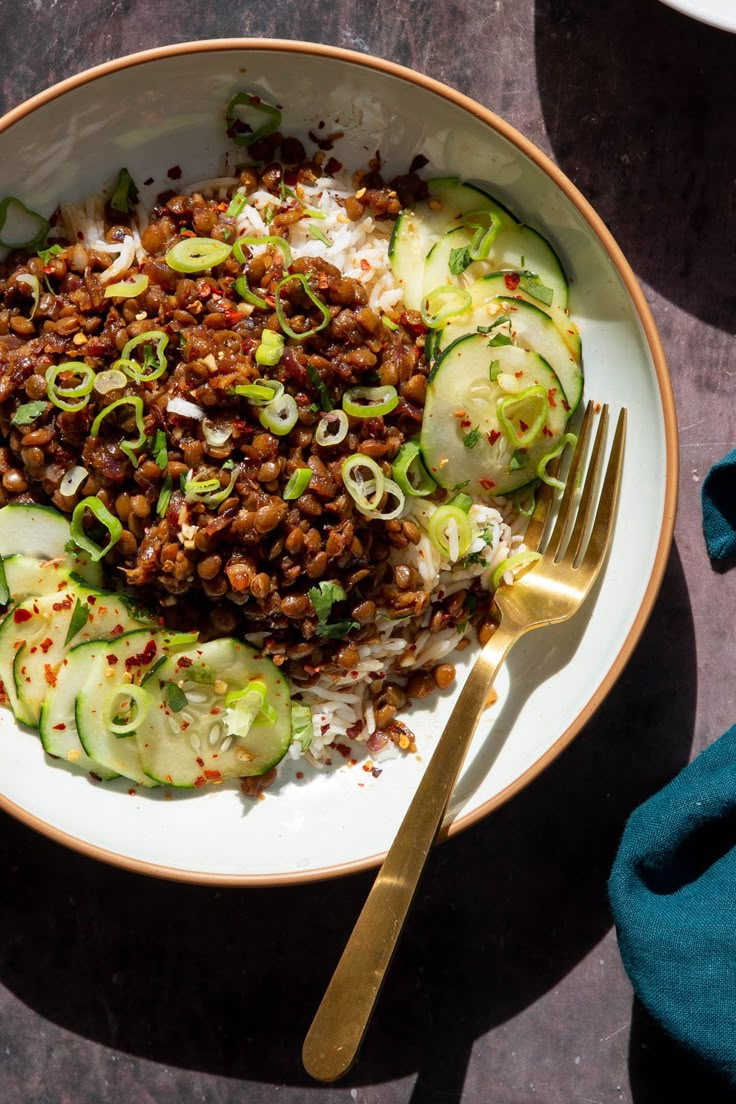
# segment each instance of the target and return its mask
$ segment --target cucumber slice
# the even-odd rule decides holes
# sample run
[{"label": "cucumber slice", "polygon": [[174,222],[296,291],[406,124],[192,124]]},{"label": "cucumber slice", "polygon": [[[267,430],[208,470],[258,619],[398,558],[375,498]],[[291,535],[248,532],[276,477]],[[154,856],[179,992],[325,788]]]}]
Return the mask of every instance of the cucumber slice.
[{"label": "cucumber slice", "polygon": [[[512,345],[488,348],[488,335],[471,334],[460,337],[442,353],[434,368],[428,385],[420,443],[425,464],[437,482],[449,490],[461,485],[471,496],[480,498],[510,493],[535,479],[537,465],[564,433],[568,415],[561,401],[562,392],[559,381],[549,365],[539,355]],[[517,450],[507,436],[498,415],[498,401],[511,392],[520,392],[533,385],[541,385],[551,398],[543,430],[526,450]],[[491,381],[490,366],[497,361],[498,377]]]},{"label": "cucumber slice", "polygon": [[77,602],[88,607],[88,618],[70,642],[76,644],[111,636],[116,636],[141,626],[143,621],[133,616],[127,602],[118,595],[71,583],[62,593],[21,603],[12,614],[14,618],[31,604],[43,623],[37,634],[17,648],[13,662],[13,680],[23,722],[37,726],[43,703],[49,687],[54,685],[57,672],[65,656],[67,648],[66,639]]},{"label": "cucumber slice", "polygon": [[[72,702],[73,717],[81,746],[90,759],[114,775],[121,775],[147,787],[157,785],[144,772],[134,734],[122,737],[115,735],[105,722],[107,701],[116,689],[127,686],[120,676],[127,671],[138,685],[142,678],[163,655],[163,634],[150,628],[126,633],[114,640],[92,641],[78,645],[70,650],[60,670],[57,688],[68,685],[75,698]],[[41,736],[45,737],[44,719],[48,708],[45,704],[42,714]]]},{"label": "cucumber slice", "polygon": [[[172,655],[144,681],[144,687],[154,695],[154,705],[135,734],[145,774],[157,782],[178,787],[198,787],[228,778],[262,774],[283,759],[291,741],[291,706],[288,684],[274,664],[250,646],[232,638],[222,638]],[[229,727],[233,722],[232,708],[225,708],[225,698],[228,693],[244,689],[254,680],[262,680],[266,687],[266,703],[276,712],[273,722],[258,717],[244,735],[234,735]],[[187,701],[174,700],[180,690]]]},{"label": "cucumber slice", "polygon": [[71,536],[69,520],[55,508],[31,503],[11,503],[0,509],[0,556],[7,557],[19,553],[45,561],[59,559],[65,561],[69,571],[78,573],[89,585],[100,586],[103,580],[102,570],[82,549],[77,553],[66,552]]},{"label": "cucumber slice", "polygon": [[[582,368],[560,335],[559,329],[544,310],[527,302],[499,297],[479,302],[472,311],[447,326],[439,335],[438,344],[440,350],[447,348],[461,335],[476,331],[479,326],[486,326],[507,314],[511,320],[494,328],[493,333],[508,335],[514,344],[536,353],[548,362],[560,383],[571,414],[576,409],[581,399],[583,388]],[[480,287],[485,281],[480,281],[476,287]]]},{"label": "cucumber slice", "polygon": [[44,640],[48,619],[40,607],[42,599],[31,598],[12,607],[7,613],[0,625],[0,677],[10,705],[17,720],[26,724],[35,725],[35,719],[19,700],[14,679],[14,662],[18,651],[29,642]]},{"label": "cucumber slice", "polygon": [[44,562],[34,557],[17,554],[12,554],[2,560],[11,601],[18,602],[32,596],[45,596],[65,589],[70,579],[69,565],[62,558]]},{"label": "cucumber slice", "polygon": [[[454,178],[442,178],[428,182],[431,200],[418,203],[415,210],[404,211],[396,221],[389,246],[389,256],[394,276],[403,288],[404,305],[409,309],[419,310],[425,289],[424,265],[430,248],[450,230],[457,227],[458,220],[469,211],[486,210],[498,216],[505,225],[515,225],[515,216],[485,192],[473,185],[460,183]],[[448,282],[442,279],[435,287]]]}]

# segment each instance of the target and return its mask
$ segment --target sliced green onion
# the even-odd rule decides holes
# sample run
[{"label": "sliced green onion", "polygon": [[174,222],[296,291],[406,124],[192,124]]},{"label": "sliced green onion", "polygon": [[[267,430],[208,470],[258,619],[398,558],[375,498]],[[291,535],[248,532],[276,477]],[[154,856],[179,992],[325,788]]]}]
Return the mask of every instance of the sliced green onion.
[{"label": "sliced green onion", "polygon": [[354,387],[346,391],[343,396],[342,405],[344,411],[351,416],[361,418],[386,415],[394,410],[399,403],[400,399],[395,387],[391,385],[384,385],[375,387]]},{"label": "sliced green onion", "polygon": [[286,393],[279,398],[272,401],[259,412],[259,420],[262,426],[277,436],[284,436],[292,430],[298,421],[298,409],[295,399],[290,394]]},{"label": "sliced green onion", "polygon": [[132,406],[136,425],[139,434],[137,439],[120,443],[120,448],[136,467],[139,461],[135,451],[145,443],[146,439],[143,417],[143,399],[139,396],[125,396],[116,400],[100,412],[93,421],[90,431],[91,437],[96,437],[99,433],[103,420],[114,411],[124,406]]},{"label": "sliced green onion", "polygon": [[276,719],[276,711],[266,702],[267,688],[263,679],[254,679],[243,689],[228,692],[225,697],[225,708],[224,723],[229,735],[244,738],[254,724],[274,723]]},{"label": "sliced green onion", "polygon": [[29,317],[32,321],[38,307],[40,299],[40,284],[38,278],[34,275],[27,273],[20,273],[16,278],[16,283],[21,284],[30,288],[33,299],[33,306]]},{"label": "sliced green onion", "polygon": [[472,526],[467,514],[464,510],[449,504],[438,507],[431,515],[428,526],[428,535],[432,543],[442,557],[453,562],[465,557],[472,543],[473,537]]},{"label": "sliced green onion", "polygon": [[108,285],[105,289],[105,297],[110,298],[132,298],[140,295],[148,288],[149,282],[148,276],[144,274],[138,274]]},{"label": "sliced green onion", "polygon": [[212,448],[221,448],[225,445],[232,435],[233,429],[232,425],[226,425],[218,424],[205,418],[202,423],[202,433],[207,444]]},{"label": "sliced green onion", "polygon": [[[151,330],[138,335],[129,340],[125,345],[122,352],[122,356],[113,367],[120,368],[133,380],[144,383],[156,380],[166,371],[167,365],[165,354],[165,350],[169,342],[168,335],[160,330]],[[132,358],[132,352],[140,345],[144,346],[143,352],[144,356],[142,365]]]},{"label": "sliced green onion", "polygon": [[266,366],[275,366],[280,360],[284,350],[285,339],[282,334],[277,334],[270,330],[264,330],[262,334],[262,339],[255,353],[255,359],[257,363]]},{"label": "sliced green onion", "polygon": [[402,445],[392,466],[392,476],[404,493],[414,497],[424,497],[436,489],[436,483],[424,466],[422,461],[420,447],[417,441],[408,441]]},{"label": "sliced green onion", "polygon": [[572,433],[566,433],[560,439],[552,450],[541,458],[537,465],[537,475],[543,482],[558,490],[564,490],[565,485],[564,482],[548,474],[546,469],[551,461],[559,456],[569,444],[575,447],[577,443],[577,436]]},{"label": "sliced green onion", "polygon": [[445,285],[435,289],[425,296],[422,300],[420,312],[424,324],[431,329],[442,328],[448,320],[455,318],[469,311],[472,305],[472,299],[469,291],[455,286]]},{"label": "sliced green onion", "polygon": [[[514,395],[507,395],[497,401],[497,413],[499,422],[506,436],[515,449],[525,448],[534,442],[542,431],[550,409],[549,399],[544,388],[539,385],[533,385]],[[536,413],[529,414],[530,422],[525,429],[520,425],[518,430],[511,418],[515,416],[517,421],[520,421],[520,409],[525,404],[537,405]]]},{"label": "sliced green onion", "polygon": [[219,505],[229,497],[239,474],[239,469],[235,468],[231,472],[227,485],[223,488],[219,480],[215,477],[203,480],[188,479],[184,485],[184,490],[187,501],[197,501],[209,506]]},{"label": "sliced green onion", "polygon": [[[49,400],[60,409],[71,412],[79,411],[87,405],[95,378],[95,372],[90,366],[81,361],[68,361],[48,368],[46,372],[46,380]],[[63,375],[69,375],[80,379],[79,383],[70,386],[56,380]]]},{"label": "sliced green onion", "polygon": [[322,447],[328,447],[339,444],[344,440],[348,432],[349,426],[348,416],[343,410],[327,412],[320,420],[315,431],[315,442]]},{"label": "sliced green onion", "polygon": [[307,489],[311,480],[312,472],[311,468],[297,468],[291,475],[285,486],[282,498],[287,501],[299,498]]},{"label": "sliced green onion", "polygon": [[478,209],[466,213],[463,218],[463,224],[476,230],[469,248],[469,255],[473,261],[487,258],[491,247],[502,225],[502,221],[498,215],[488,210]]},{"label": "sliced green onion", "polygon": [[159,495],[156,506],[156,512],[158,517],[164,517],[168,509],[172,495],[173,485],[173,481],[171,475],[167,472],[164,479]]},{"label": "sliced green onion", "polygon": [[310,225],[308,225],[307,230],[311,237],[330,247],[332,243],[325,233],[321,228]]},{"label": "sliced green onion", "polygon": [[97,374],[94,381],[93,388],[98,394],[104,395],[116,390],[123,388],[128,382],[126,375],[120,369],[108,369]]},{"label": "sliced green onion", "polygon": [[317,368],[311,364],[307,363],[306,368],[307,375],[310,382],[318,394],[320,406],[323,411],[328,412],[333,412],[333,404],[326,386]]},{"label": "sliced green onion", "polygon": [[519,514],[526,517],[531,517],[536,506],[536,489],[538,485],[536,481],[531,487],[529,494],[529,500],[526,505],[522,505],[520,494],[516,494],[516,507]]},{"label": "sliced green onion", "polygon": [[288,268],[292,262],[292,254],[288,243],[282,236],[268,235],[262,236],[243,236],[237,239],[233,246],[233,254],[240,264],[246,264],[246,258],[243,252],[243,245],[252,246],[269,246],[282,252],[284,268]]},{"label": "sliced green onion", "polygon": [[[327,306],[312,292],[307,279],[302,273],[286,275],[276,286],[274,294],[276,315],[283,332],[294,339],[302,340],[315,334],[325,328],[331,320],[331,315]],[[281,290],[289,281],[298,281],[313,304],[321,311],[323,318],[321,323],[314,327],[301,333],[294,331],[290,326],[284,314],[281,299]]]},{"label": "sliced green onion", "polygon": [[255,405],[264,406],[281,398],[284,393],[284,386],[280,381],[258,378],[253,384],[237,385],[234,389],[234,393],[247,399]]},{"label": "sliced green onion", "polygon": [[314,736],[313,724],[311,711],[307,705],[292,700],[291,707],[292,729],[292,739],[300,744],[302,752],[306,751],[312,743]]},{"label": "sliced green onion", "polygon": [[396,499],[396,505],[392,507],[386,507],[382,508],[377,506],[367,510],[358,505],[358,509],[366,516],[373,520],[382,520],[386,521],[396,519],[402,512],[406,501],[405,494],[395,481],[391,479],[385,479],[384,488],[384,496],[388,496]]},{"label": "sliced green onion", "polygon": [[236,292],[242,299],[259,309],[268,309],[268,304],[265,299],[252,292],[248,286],[244,275],[240,275],[236,280],[234,286]]},{"label": "sliced green onion", "polygon": [[182,273],[194,273],[213,268],[225,261],[232,251],[232,247],[227,243],[210,238],[202,237],[193,237],[180,240],[168,251],[165,257],[166,263],[172,270]]},{"label": "sliced green onion", "polygon": [[[341,469],[341,475],[345,488],[362,511],[371,511],[377,509],[384,495],[386,479],[383,471],[373,459],[360,453],[354,453],[343,461]],[[362,473],[364,469],[370,474],[367,480]]]},{"label": "sliced green onion", "polygon": [[[103,722],[116,737],[123,737],[132,735],[138,729],[145,719],[152,705],[152,698],[148,691],[141,686],[132,683],[117,686],[108,694],[104,705],[102,718]],[[127,715],[127,719],[121,719],[121,712]]]},{"label": "sliced green onion", "polygon": [[132,211],[139,198],[139,192],[131,176],[126,168],[121,168],[113,193],[109,201],[109,205],[113,210],[126,215]]},{"label": "sliced green onion", "polygon": [[[164,648],[169,651],[183,648],[187,648],[197,643],[199,637],[199,633],[195,631],[193,632],[164,632],[162,644]],[[186,668],[188,680],[192,677],[190,673],[192,668]],[[199,681],[195,676],[194,681]]]},{"label": "sliced green onion", "polygon": [[[88,553],[94,562],[98,562],[118,543],[123,532],[123,527],[118,518],[111,514],[97,496],[88,496],[80,501],[75,507],[71,518],[70,529],[71,538],[76,545]],[[99,523],[107,529],[109,537],[108,543],[102,547],[86,534],[83,523],[85,512],[88,508]]]},{"label": "sliced green onion", "polygon": [[448,504],[461,510],[467,514],[473,504],[473,499],[468,495],[464,493],[459,493],[450,500]]},{"label": "sliced green onion", "polygon": [[228,207],[224,213],[226,217],[231,217],[236,218],[241,214],[245,207],[249,202],[249,197],[242,193],[236,193],[233,197]]},{"label": "sliced green onion", "polygon": [[[244,92],[239,92],[233,96],[228,105],[226,111],[227,134],[238,145],[249,146],[262,138],[274,133],[281,124],[281,111],[276,107],[268,103],[256,95]],[[264,121],[255,129],[237,114],[236,109],[241,106],[264,116]]]},{"label": "sliced green onion", "polygon": [[535,562],[541,558],[541,553],[532,551],[522,551],[513,554],[502,561],[494,570],[491,577],[491,583],[494,590],[498,588],[501,584],[505,573],[518,567]]},{"label": "sliced green onion", "polygon": [[399,330],[399,325],[394,321],[386,315],[382,315],[381,318],[382,324],[388,329],[393,332]]},{"label": "sliced green onion", "polygon": [[21,218],[35,220],[36,226],[35,233],[26,239],[12,241],[0,236],[0,246],[13,250],[23,250],[34,251],[45,242],[49,229],[49,221],[38,213],[30,209],[15,196],[6,196],[0,202],[0,234],[4,229],[10,207],[19,207],[22,213]]}]

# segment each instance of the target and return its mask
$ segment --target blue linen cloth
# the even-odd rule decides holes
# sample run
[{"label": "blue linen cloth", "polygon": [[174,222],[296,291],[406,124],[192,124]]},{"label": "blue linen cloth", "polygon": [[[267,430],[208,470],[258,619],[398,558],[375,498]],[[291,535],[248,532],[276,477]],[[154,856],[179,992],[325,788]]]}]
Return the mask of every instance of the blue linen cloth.
[{"label": "blue linen cloth", "polygon": [[[736,724],[675,777],[667,786],[644,803],[629,817],[609,881],[609,892],[622,958],[635,990],[652,1016],[680,1043],[696,1054],[736,1090]],[[709,557],[716,563],[736,557],[736,448],[713,466],[704,480],[701,494],[704,536]]]}]

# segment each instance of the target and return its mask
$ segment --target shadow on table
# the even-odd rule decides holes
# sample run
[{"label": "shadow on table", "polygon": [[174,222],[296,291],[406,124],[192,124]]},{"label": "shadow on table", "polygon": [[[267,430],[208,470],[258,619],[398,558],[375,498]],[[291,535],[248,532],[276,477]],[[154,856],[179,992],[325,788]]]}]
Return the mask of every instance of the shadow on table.
[{"label": "shadow on table", "polygon": [[[611,926],[606,893],[607,874],[626,818],[635,805],[673,776],[689,757],[696,697],[696,667],[691,609],[679,557],[673,549],[660,600],[631,663],[600,710],[565,754],[508,806],[434,853],[358,1066],[346,1084],[370,1084],[419,1072],[412,1102],[460,1101],[471,1046],[488,1030],[515,1015],[555,985],[589,952]],[[300,1061],[301,1041],[371,882],[371,874],[310,886],[257,891],[223,891],[147,880],[67,852],[12,821],[3,820],[4,887],[0,900],[0,981],[38,1014],[81,1036],[164,1064],[252,1081],[306,1084]]]},{"label": "shadow on table", "polygon": [[584,0],[537,0],[535,11],[535,43],[538,86],[548,137],[555,159],[595,207],[617,239],[638,276],[671,301],[706,322],[730,332],[736,307],[736,285],[723,274],[733,271],[736,252],[735,238],[724,230],[733,220],[733,183],[736,176],[736,147],[730,110],[736,94],[736,37],[686,18],[654,0],[620,0],[615,4],[597,4]]}]

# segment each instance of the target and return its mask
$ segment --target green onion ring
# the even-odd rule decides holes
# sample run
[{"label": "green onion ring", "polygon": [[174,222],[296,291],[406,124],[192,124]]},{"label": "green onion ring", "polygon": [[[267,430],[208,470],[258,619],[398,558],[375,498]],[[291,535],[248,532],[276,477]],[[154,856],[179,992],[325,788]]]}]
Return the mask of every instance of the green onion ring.
[{"label": "green onion ring", "polygon": [[[238,92],[231,98],[226,110],[227,135],[238,145],[249,146],[262,138],[274,133],[280,125],[282,116],[279,109],[256,95],[244,92]],[[235,113],[235,109],[242,105],[265,116],[265,120],[260,127],[244,129],[249,124],[244,124]]]},{"label": "green onion ring", "polygon": [[464,493],[457,493],[447,504],[463,511],[463,512],[467,514],[472,506],[473,505],[473,501],[472,497]]},{"label": "green onion ring", "polygon": [[241,299],[259,309],[268,309],[268,304],[265,299],[260,297],[249,289],[244,275],[240,275],[235,281],[234,288]]},{"label": "green onion ring", "polygon": [[[463,509],[447,504],[438,507],[431,515],[428,526],[428,535],[432,544],[443,558],[456,562],[466,556],[473,539],[472,526],[467,514]],[[450,538],[446,533],[451,522],[455,523],[457,530],[457,554],[453,556]]]},{"label": "green onion ring", "polygon": [[229,497],[239,475],[239,468],[237,467],[231,471],[229,480],[226,486],[222,487],[219,479],[215,477],[204,480],[189,479],[184,485],[185,498],[189,501],[196,501],[209,506],[219,505]]},{"label": "green onion ring", "polygon": [[285,340],[283,334],[276,334],[270,330],[263,331],[261,342],[256,349],[255,356],[256,363],[264,366],[273,367],[278,364],[284,351],[284,346]]},{"label": "green onion ring", "polygon": [[16,278],[16,283],[21,284],[30,288],[33,299],[33,307],[28,319],[33,319],[39,304],[41,291],[38,277],[29,273],[20,273]]},{"label": "green onion ring", "polygon": [[0,237],[0,246],[12,250],[23,250],[34,251],[45,241],[50,227],[48,220],[38,213],[30,209],[20,200],[14,196],[6,196],[0,202],[0,233],[4,229],[9,208],[13,205],[20,207],[25,214],[38,221],[38,230],[29,240],[14,242],[8,241]]},{"label": "green onion ring", "polygon": [[[106,698],[102,719],[104,724],[117,737],[123,737],[131,735],[137,730],[145,719],[151,707],[152,701],[151,695],[141,686],[132,683],[119,685],[113,688]],[[117,713],[116,703],[120,698],[130,698],[130,705],[136,707],[129,722],[116,722],[115,717]]]},{"label": "green onion ring", "polygon": [[494,570],[491,577],[491,583],[494,590],[500,586],[504,575],[507,571],[526,564],[530,564],[541,559],[541,553],[532,551],[521,551],[511,555],[501,562]]},{"label": "green onion ring", "polygon": [[[113,364],[113,368],[120,368],[133,380],[144,383],[156,380],[166,371],[167,365],[165,354],[165,350],[169,342],[169,336],[161,330],[151,330],[138,335],[129,340],[124,346],[121,358]],[[153,371],[146,371],[147,354],[144,347],[144,362],[142,366],[132,358],[133,350],[143,343],[150,343],[155,349],[158,365]]]},{"label": "green onion ring", "polygon": [[288,243],[283,237],[274,235],[265,235],[263,236],[243,236],[237,239],[233,246],[233,254],[240,264],[246,264],[246,258],[241,247],[245,245],[250,246],[258,245],[269,246],[282,252],[284,268],[288,268],[292,263],[292,254]]},{"label": "green onion ring", "polygon": [[373,387],[352,387],[344,393],[342,401],[342,408],[349,415],[354,417],[363,418],[386,415],[396,408],[399,403],[400,399],[395,387],[391,385],[384,385]]},{"label": "green onion ring", "polygon": [[233,196],[231,201],[228,207],[224,213],[226,217],[231,217],[236,218],[241,214],[245,207],[249,202],[249,197],[245,194],[241,192],[236,192]]},{"label": "green onion ring", "polygon": [[403,510],[406,501],[404,492],[393,479],[385,479],[382,498],[388,495],[394,497],[397,501],[396,506],[389,509],[383,509],[378,506],[375,506],[368,509],[363,508],[360,503],[356,503],[360,512],[370,519],[387,521],[392,520],[399,516]]},{"label": "green onion ring", "polygon": [[107,285],[105,289],[105,297],[110,298],[132,298],[141,295],[148,287],[149,283],[149,279],[147,275],[140,273],[120,281]]},{"label": "green onion ring", "polygon": [[285,486],[282,497],[287,501],[299,498],[308,488],[313,473],[310,468],[297,468],[291,475]]},{"label": "green onion ring", "polygon": [[[60,409],[71,412],[79,411],[87,405],[95,379],[95,371],[83,361],[68,361],[57,365],[49,367],[46,372],[46,380],[49,400]],[[68,387],[57,385],[57,378],[66,372],[81,378],[81,382],[74,386]],[[80,400],[74,403],[67,400]]]},{"label": "green onion ring", "polygon": [[[89,496],[79,501],[74,509],[70,524],[71,539],[79,547],[88,552],[93,562],[98,562],[118,543],[123,532],[123,527],[118,518],[111,514],[97,496]],[[83,524],[84,515],[86,508],[90,510],[98,522],[108,530],[109,538],[108,542],[104,547],[99,545],[90,537],[86,534]]]},{"label": "green onion ring", "polygon": [[259,420],[262,426],[277,436],[285,436],[293,429],[298,420],[298,409],[295,399],[290,394],[286,393],[279,398],[272,401],[259,412]]},{"label": "green onion ring", "polygon": [[476,230],[469,247],[470,256],[473,261],[487,258],[493,243],[502,226],[502,221],[498,215],[488,210],[478,209],[466,213],[463,218],[463,225]]},{"label": "green onion ring", "polygon": [[284,393],[284,386],[280,381],[258,378],[252,384],[238,385],[234,388],[234,393],[245,398],[254,405],[264,406],[281,398]]},{"label": "green onion ring", "polygon": [[551,461],[561,455],[565,448],[569,444],[575,447],[577,443],[577,436],[572,433],[566,433],[560,439],[555,447],[548,453],[541,457],[537,465],[537,475],[546,484],[558,490],[564,490],[565,483],[555,477],[548,475],[547,471],[547,467]]},{"label": "green onion ring", "polygon": [[392,477],[406,495],[417,497],[424,497],[436,489],[437,484],[423,465],[419,443],[415,441],[407,441],[402,445],[392,466]]},{"label": "green onion ring", "polygon": [[202,271],[213,268],[225,261],[232,251],[232,246],[224,242],[205,237],[182,238],[166,253],[165,260],[168,267],[177,272],[188,274]]},{"label": "green onion ring", "polygon": [[[377,509],[384,495],[386,478],[382,469],[372,458],[360,453],[354,453],[344,460],[341,469],[341,476],[346,489],[361,510],[370,511]],[[374,485],[368,493],[373,497],[368,497],[366,491],[369,482],[360,475],[360,469],[366,469],[370,474],[370,482]]]},{"label": "green onion ring", "polygon": [[445,285],[435,289],[423,297],[420,309],[421,318],[426,326],[431,329],[438,329],[443,327],[447,321],[466,313],[471,309],[472,299],[469,291],[455,286]]},{"label": "green onion ring", "polygon": [[[322,447],[330,447],[341,443],[347,435],[349,427],[348,415],[342,410],[327,412],[320,420],[315,431],[315,442]],[[332,429],[333,425],[335,429],[333,433]]]},{"label": "green onion ring", "polygon": [[[294,339],[301,340],[314,335],[326,327],[331,320],[331,315],[327,306],[313,293],[305,276],[299,273],[285,276],[276,286],[274,294],[276,314],[281,328],[286,335]],[[298,333],[290,327],[284,314],[281,302],[281,290],[288,282],[293,280],[300,282],[307,295],[312,302],[322,313],[323,319],[320,324],[302,333]]]},{"label": "green onion ring", "polygon": [[[516,394],[504,396],[498,400],[496,409],[500,425],[509,441],[516,450],[526,448],[535,441],[542,431],[550,409],[549,399],[545,390],[541,385],[534,385]],[[509,417],[509,409],[519,407],[524,403],[530,401],[539,403],[539,407],[537,412],[528,428],[519,433]]]},{"label": "green onion ring", "polygon": [[139,396],[125,396],[116,400],[102,410],[93,421],[90,431],[91,437],[96,437],[99,433],[103,420],[115,410],[127,405],[133,407],[135,421],[139,434],[137,439],[125,442],[121,442],[119,446],[124,453],[131,461],[136,468],[139,461],[134,451],[141,447],[146,442],[146,436],[143,418],[143,399]]}]

